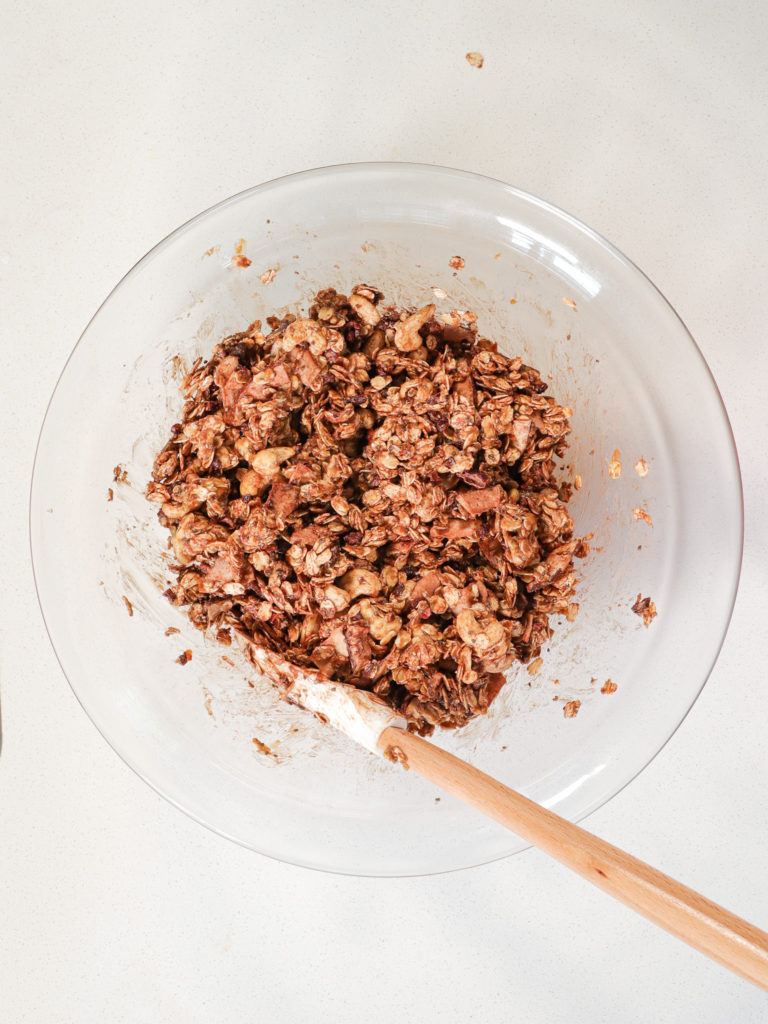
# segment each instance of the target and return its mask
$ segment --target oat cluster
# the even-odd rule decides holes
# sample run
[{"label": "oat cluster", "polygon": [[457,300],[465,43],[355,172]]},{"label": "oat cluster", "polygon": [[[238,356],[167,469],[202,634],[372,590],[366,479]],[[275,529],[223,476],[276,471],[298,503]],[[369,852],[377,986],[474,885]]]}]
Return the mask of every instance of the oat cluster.
[{"label": "oat cluster", "polygon": [[272,317],[222,341],[207,362],[198,361],[184,381],[185,413],[155,462],[147,496],[161,505],[159,519],[171,532],[178,580],[166,593],[201,629],[233,627],[245,640],[304,667],[373,692],[404,714],[411,729],[427,735],[437,726],[457,727],[488,709],[512,664],[537,658],[551,631],[550,616],[576,614],[574,559],[587,553],[587,543],[576,538],[566,506],[571,490],[555,476],[555,458],[566,450],[570,410],[556,403],[536,370],[497,352],[495,343],[478,335],[475,316],[465,310],[436,315],[434,304],[414,311],[386,307],[377,289],[359,284],[348,297],[329,289],[319,292],[306,319]]}]

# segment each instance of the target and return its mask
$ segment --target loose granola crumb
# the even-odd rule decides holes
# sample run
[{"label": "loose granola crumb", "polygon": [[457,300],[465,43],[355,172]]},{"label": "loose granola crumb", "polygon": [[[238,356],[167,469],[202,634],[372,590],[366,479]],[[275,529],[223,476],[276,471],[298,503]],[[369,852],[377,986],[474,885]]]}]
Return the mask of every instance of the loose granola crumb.
[{"label": "loose granola crumb", "polygon": [[641,508],[633,508],[632,512],[635,520],[638,521],[643,521],[647,523],[651,526],[653,526],[652,518],[648,512]]},{"label": "loose granola crumb", "polygon": [[564,704],[563,709],[563,714],[565,718],[574,718],[578,713],[581,706],[581,700],[572,700]]},{"label": "loose granola crumb", "polygon": [[442,301],[447,298],[447,294],[442,288],[436,287],[432,287],[432,292],[435,297]]},{"label": "loose granola crumb", "polygon": [[385,748],[383,755],[386,759],[394,763],[400,763],[406,771],[410,768],[406,754],[399,746],[391,745]]},{"label": "loose granola crumb", "polygon": [[122,599],[127,609],[129,616],[133,617],[134,611],[133,606],[130,600],[124,595],[122,595]]},{"label": "loose granola crumb", "polygon": [[649,468],[648,464],[644,458],[640,457],[634,464],[634,469],[638,476],[644,477],[648,474]]},{"label": "loose granola crumb", "polygon": [[609,466],[609,476],[613,479],[617,479],[621,476],[622,466],[620,459],[620,453],[618,449],[614,449],[612,457]]},{"label": "loose granola crumb", "polygon": [[483,67],[484,59],[480,53],[472,51],[465,54],[465,58],[471,66],[479,69]]},{"label": "loose granola crumb", "polygon": [[176,660],[182,666],[187,664],[191,660],[192,656],[191,650],[187,649],[180,654]]},{"label": "loose granola crumb", "polygon": [[657,610],[654,602],[649,597],[643,598],[639,592],[637,598],[631,609],[636,615],[642,617],[644,625],[648,627],[657,614]]},{"label": "loose granola crumb", "polygon": [[360,283],[347,297],[330,288],[318,292],[306,318],[272,316],[220,341],[208,362],[197,361],[184,380],[185,411],[155,462],[146,497],[160,505],[159,520],[169,531],[178,578],[166,594],[174,605],[185,607],[193,624],[218,636],[233,632],[246,644],[279,654],[294,665],[373,693],[402,714],[411,730],[427,736],[436,726],[458,728],[488,709],[504,683],[506,668],[537,659],[552,633],[550,616],[574,614],[575,560],[589,553],[588,538],[575,538],[567,504],[571,489],[557,478],[555,460],[566,452],[571,412],[548,395],[538,370],[498,353],[493,342],[479,336],[475,313],[461,309],[436,317],[434,304],[416,310],[387,307],[376,287]]},{"label": "loose granola crumb", "polygon": [[567,306],[575,311],[579,311],[576,302],[571,298],[563,297],[562,302]]},{"label": "loose granola crumb", "polygon": [[611,679],[607,679],[601,688],[601,694],[611,694],[617,691],[617,685]]},{"label": "loose granola crumb", "polygon": [[456,270],[464,268],[465,264],[464,259],[460,256],[453,256],[449,261],[449,265]]},{"label": "loose granola crumb", "polygon": [[177,627],[171,626],[166,628],[165,632],[165,636],[169,636],[180,633],[180,631]]},{"label": "loose granola crumb", "polygon": [[217,631],[216,638],[218,642],[227,646],[230,646],[232,642],[232,637],[229,629],[222,627]]},{"label": "loose granola crumb", "polygon": [[107,497],[107,501],[109,502],[113,501],[114,497],[114,492],[112,488],[108,488]]},{"label": "loose granola crumb", "polygon": [[534,676],[538,673],[541,668],[543,664],[543,660],[540,656],[531,662],[528,666],[527,670],[530,675]]},{"label": "loose granola crumb", "polygon": [[266,285],[272,283],[277,273],[277,269],[272,268],[268,268],[265,272],[260,275],[260,279],[262,283]]},{"label": "loose granola crumb", "polygon": [[582,487],[582,477],[580,474],[576,474],[573,481],[573,485],[575,490],[580,490]]},{"label": "loose granola crumb", "polygon": [[241,253],[233,255],[231,261],[234,265],[242,268],[246,268],[252,264],[252,262],[248,257]]},{"label": "loose granola crumb", "polygon": [[117,483],[127,483],[128,479],[127,472],[121,464],[119,464],[113,468],[113,480]]}]

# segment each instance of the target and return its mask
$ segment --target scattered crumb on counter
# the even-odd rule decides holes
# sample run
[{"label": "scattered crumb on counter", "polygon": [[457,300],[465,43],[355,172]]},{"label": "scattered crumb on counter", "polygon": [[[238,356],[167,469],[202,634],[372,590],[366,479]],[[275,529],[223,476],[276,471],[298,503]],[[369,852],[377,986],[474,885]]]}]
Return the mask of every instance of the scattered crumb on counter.
[{"label": "scattered crumb on counter", "polygon": [[108,488],[108,494],[107,501],[109,502],[113,501],[114,497],[114,493],[112,488]]},{"label": "scattered crumb on counter", "polygon": [[541,668],[543,664],[543,659],[540,657],[536,657],[528,666],[527,670],[530,675],[534,676],[538,673]]},{"label": "scattered crumb on counter", "polygon": [[610,694],[615,693],[617,689],[617,685],[611,679],[607,679],[601,688],[601,694]]},{"label": "scattered crumb on counter", "polygon": [[567,702],[563,707],[563,714],[565,718],[574,718],[578,713],[581,706],[581,700],[573,700]]},{"label": "scattered crumb on counter", "polygon": [[128,611],[129,616],[133,616],[134,612],[133,611],[133,606],[130,600],[124,595],[122,595],[122,599]]},{"label": "scattered crumb on counter", "polygon": [[644,625],[648,627],[657,614],[657,610],[655,604],[649,597],[644,598],[639,593],[635,602],[632,607],[632,611],[637,615],[642,617]]},{"label": "scattered crumb on counter", "polygon": [[473,51],[466,53],[465,58],[470,65],[475,68],[482,68],[484,63],[484,57],[478,52]]},{"label": "scattered crumb on counter", "polygon": [[[230,658],[225,655],[221,655],[221,661],[233,667],[234,667],[234,662]],[[253,683],[248,684],[253,688]]]},{"label": "scattered crumb on counter", "polygon": [[563,297],[562,302],[567,306],[575,311],[579,311],[576,302],[572,299],[568,297]]},{"label": "scattered crumb on counter", "polygon": [[165,630],[165,636],[169,636],[180,633],[180,631],[177,627],[171,626]]},{"label": "scattered crumb on counter", "polygon": [[649,468],[648,464],[644,458],[640,457],[634,465],[635,472],[641,477],[645,477],[647,475]]},{"label": "scattered crumb on counter", "polygon": [[618,449],[614,449],[612,457],[609,466],[609,476],[613,479],[617,479],[621,476],[622,466],[620,459],[620,453]]},{"label": "scattered crumb on counter", "polygon": [[647,523],[651,526],[653,526],[653,522],[649,513],[645,510],[641,508],[633,508],[632,512],[635,520],[638,521],[643,521]]},{"label": "scattered crumb on counter", "polygon": [[216,637],[218,642],[223,644],[227,646],[231,646],[232,638],[230,630],[226,628],[220,628],[217,632]]},{"label": "scattered crumb on counter", "polygon": [[517,302],[518,301],[514,298],[513,298],[509,300],[510,304],[516,304]]},{"label": "scattered crumb on counter", "polygon": [[187,649],[180,654],[176,660],[176,662],[183,666],[187,664],[192,658],[192,654],[191,650]]},{"label": "scattered crumb on counter", "polygon": [[447,299],[447,293],[441,288],[433,286],[431,289],[433,294],[437,299],[442,300]]},{"label": "scattered crumb on counter", "polygon": [[434,800],[435,803],[439,803],[441,800],[442,799],[438,796],[439,797],[435,797]]},{"label": "scattered crumb on counter", "polygon": [[241,253],[233,256],[231,261],[233,265],[243,268],[250,266],[252,262],[248,257]]},{"label": "scattered crumb on counter", "polygon": [[273,268],[269,268],[260,275],[260,279],[262,283],[266,285],[272,283],[277,273],[277,269]]},{"label": "scattered crumb on counter", "polygon": [[203,253],[203,258],[208,257],[214,254],[218,250],[219,246],[212,246]]},{"label": "scattered crumb on counter", "polygon": [[580,474],[576,474],[574,478],[573,485],[574,489],[578,491],[582,488],[582,477]]},{"label": "scattered crumb on counter", "polygon": [[578,615],[580,605],[576,602],[573,602],[568,605],[568,609],[566,614],[566,618],[568,622],[574,622]]},{"label": "scattered crumb on counter", "polygon": [[456,270],[461,269],[465,267],[465,263],[464,259],[460,256],[453,256],[449,261],[449,265]]},{"label": "scattered crumb on counter", "polygon": [[128,481],[127,471],[119,464],[113,469],[113,478],[114,482],[119,483],[127,483]]}]

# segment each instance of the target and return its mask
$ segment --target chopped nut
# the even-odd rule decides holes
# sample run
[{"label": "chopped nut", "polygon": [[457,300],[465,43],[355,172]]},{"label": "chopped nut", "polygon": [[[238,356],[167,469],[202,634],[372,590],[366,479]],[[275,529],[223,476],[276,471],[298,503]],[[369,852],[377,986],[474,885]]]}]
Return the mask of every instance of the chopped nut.
[{"label": "chopped nut", "polygon": [[171,626],[166,628],[165,632],[165,636],[169,636],[180,633],[180,630],[176,627]]},{"label": "chopped nut", "polygon": [[580,474],[576,474],[573,481],[573,485],[575,490],[580,490],[582,487],[582,478]]},{"label": "chopped nut", "polygon": [[269,268],[260,275],[260,280],[262,284],[266,285],[272,283],[277,273],[277,269]]},{"label": "chopped nut", "polygon": [[363,322],[369,326],[374,327],[380,322],[381,316],[375,306],[369,299],[358,293],[350,295],[349,300],[350,306]]},{"label": "chopped nut", "polygon": [[649,468],[648,464],[644,458],[640,457],[634,464],[634,469],[638,476],[643,477],[647,475]]},{"label": "chopped nut", "polygon": [[187,664],[191,660],[192,656],[191,650],[187,649],[180,654],[176,660],[182,666]]},{"label": "chopped nut", "polygon": [[394,341],[396,348],[403,352],[412,352],[421,347],[423,340],[419,332],[424,325],[432,318],[435,312],[435,306],[431,304],[405,318],[406,319],[397,324],[395,330]]},{"label": "chopped nut", "polygon": [[243,268],[250,266],[252,262],[248,257],[241,253],[238,253],[232,256],[231,262],[236,266]]},{"label": "chopped nut", "polygon": [[653,526],[652,518],[649,513],[645,510],[641,508],[633,508],[632,512],[634,517],[636,521],[643,521],[647,523],[651,526]]},{"label": "chopped nut", "polygon": [[480,53],[472,51],[465,54],[465,58],[471,66],[479,69],[483,67],[484,59]]},{"label": "chopped nut", "polygon": [[527,671],[531,676],[535,676],[540,670],[543,664],[543,660],[540,656],[531,662],[528,666]]},{"label": "chopped nut", "polygon": [[571,700],[564,704],[563,709],[563,716],[566,718],[572,718],[576,717],[581,706],[581,700]]},{"label": "chopped nut", "polygon": [[465,264],[464,259],[460,256],[453,256],[449,261],[449,265],[456,270],[464,268]]},{"label": "chopped nut", "polygon": [[622,470],[622,465],[620,459],[620,453],[618,449],[614,449],[614,451],[609,466],[609,476],[613,479],[617,479],[620,477]]},{"label": "chopped nut", "polygon": [[644,625],[648,627],[657,614],[657,610],[654,602],[648,597],[644,598],[638,593],[637,598],[631,609],[636,615],[642,617]]},{"label": "chopped nut", "polygon": [[617,685],[611,679],[607,679],[601,688],[601,694],[611,694],[617,691]]},{"label": "chopped nut", "polygon": [[578,311],[577,304],[572,298],[564,297],[563,296],[562,301],[565,305],[569,307],[575,311]]}]

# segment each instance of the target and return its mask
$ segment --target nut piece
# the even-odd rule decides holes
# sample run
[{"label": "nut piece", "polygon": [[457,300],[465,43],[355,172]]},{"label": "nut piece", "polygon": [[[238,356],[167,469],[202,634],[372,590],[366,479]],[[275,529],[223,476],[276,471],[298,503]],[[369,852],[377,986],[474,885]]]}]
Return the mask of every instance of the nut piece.
[{"label": "nut piece", "polygon": [[648,464],[644,458],[640,457],[634,464],[634,470],[641,478],[647,476],[649,468]]},{"label": "nut piece", "polygon": [[452,257],[449,261],[449,265],[456,270],[464,268],[465,262],[462,257],[457,255]]},{"label": "nut piece", "polygon": [[620,453],[618,449],[614,449],[612,457],[609,466],[609,476],[613,479],[617,479],[620,477],[622,470],[622,465],[620,459]]},{"label": "nut piece", "polygon": [[472,51],[465,54],[465,58],[471,66],[479,69],[483,67],[484,59],[480,53]]},{"label": "nut piece", "polygon": [[607,679],[601,688],[601,694],[611,694],[617,691],[617,685],[611,679]]},{"label": "nut piece", "polygon": [[352,294],[349,297],[349,306],[356,312],[359,317],[367,326],[374,327],[380,322],[381,316],[372,302],[360,294]]},{"label": "nut piece", "polygon": [[566,718],[572,718],[576,717],[581,706],[581,700],[572,700],[564,704],[563,709],[563,716]]},{"label": "nut piece", "polygon": [[413,352],[422,346],[423,340],[419,333],[420,329],[434,316],[435,310],[434,304],[429,304],[398,323],[395,329],[394,343],[397,349],[403,352]]}]

